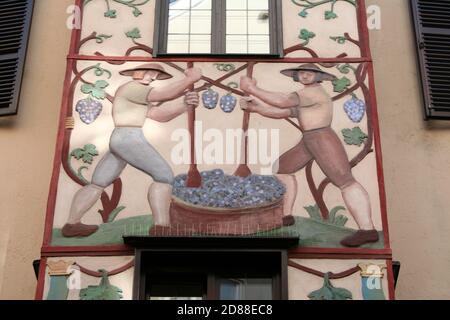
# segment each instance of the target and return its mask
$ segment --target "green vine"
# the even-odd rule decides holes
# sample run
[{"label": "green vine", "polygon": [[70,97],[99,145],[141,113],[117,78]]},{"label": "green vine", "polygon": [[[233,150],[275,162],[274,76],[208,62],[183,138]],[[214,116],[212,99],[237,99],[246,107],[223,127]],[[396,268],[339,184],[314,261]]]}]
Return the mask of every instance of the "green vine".
[{"label": "green vine", "polygon": [[95,37],[97,43],[100,44],[104,42],[104,40],[108,39],[112,37],[112,35],[111,35],[100,34]]},{"label": "green vine", "polygon": [[335,37],[331,36],[330,39],[337,42],[339,44],[345,44],[347,40],[344,36],[337,36]]},{"label": "green vine", "polygon": [[357,72],[356,68],[347,63],[345,64],[341,64],[335,67],[340,71],[340,72],[344,74],[349,74],[351,70],[352,71],[355,73]]},{"label": "green vine", "polygon": [[[92,164],[95,157],[99,155],[95,145],[90,144],[86,144],[83,148],[79,148],[75,149],[70,153],[70,157],[72,157],[77,160],[81,160],[84,164],[90,165]],[[83,171],[89,169],[89,167],[87,166],[81,166],[76,172],[71,165],[70,160],[69,162],[69,166],[74,174],[82,181],[87,184],[89,183],[87,179],[83,176]]]},{"label": "green vine", "polygon": [[98,65],[93,66],[95,74],[98,77],[100,77],[104,75],[104,73],[106,73],[108,74],[108,78],[109,80],[112,76],[112,74],[109,70],[102,68],[100,63],[96,64]]},{"label": "green vine", "polygon": [[356,7],[356,0],[324,0],[313,2],[315,1],[309,0],[291,0],[293,4],[294,4],[303,8],[301,12],[300,11],[299,16],[306,18],[309,14],[308,10],[310,10],[316,7],[327,4],[331,4],[331,6],[330,10],[325,11],[324,15],[326,20],[330,20],[338,18],[338,16],[335,12],[335,4],[339,1],[343,1],[348,3]]},{"label": "green vine", "polygon": [[[138,7],[142,6],[148,3],[151,0],[141,0],[141,3],[137,0],[104,0],[106,4],[107,8],[107,10],[104,14],[105,17],[110,18],[117,18],[117,10],[111,8],[110,1],[126,6],[132,9],[133,10],[132,12],[135,17],[139,17],[142,13],[142,12]],[[92,1],[93,0],[84,0],[84,5],[85,5]]]}]

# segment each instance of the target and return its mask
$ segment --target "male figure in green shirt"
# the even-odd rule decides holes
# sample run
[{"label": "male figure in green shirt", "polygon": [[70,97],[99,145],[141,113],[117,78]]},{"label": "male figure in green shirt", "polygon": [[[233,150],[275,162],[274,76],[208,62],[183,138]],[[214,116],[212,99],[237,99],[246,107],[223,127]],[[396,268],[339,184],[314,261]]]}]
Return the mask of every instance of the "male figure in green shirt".
[{"label": "male figure in green shirt", "polygon": [[125,76],[132,76],[133,80],[123,85],[117,90],[112,107],[113,119],[116,127],[111,136],[110,143],[110,149],[97,165],[93,175],[91,184],[84,187],[75,194],[71,205],[69,218],[62,230],[63,237],[86,237],[98,231],[98,226],[82,224],[81,219],[85,214],[99,199],[104,190],[117,179],[128,164],[151,176],[154,181],[147,192],[155,226],[165,227],[170,225],[169,213],[174,175],[169,165],[145,138],[142,129],[147,118],[150,118],[159,122],[167,122],[186,112],[188,108],[197,107],[199,103],[198,93],[190,92],[185,95],[184,103],[179,105],[163,105],[158,107],[153,104],[173,100],[181,95],[201,79],[202,74],[200,69],[192,68],[185,71],[185,78],[164,87],[152,88],[151,83],[156,80],[165,80],[173,77],[160,65],[155,63],[148,63],[132,69],[125,70],[119,73]]}]

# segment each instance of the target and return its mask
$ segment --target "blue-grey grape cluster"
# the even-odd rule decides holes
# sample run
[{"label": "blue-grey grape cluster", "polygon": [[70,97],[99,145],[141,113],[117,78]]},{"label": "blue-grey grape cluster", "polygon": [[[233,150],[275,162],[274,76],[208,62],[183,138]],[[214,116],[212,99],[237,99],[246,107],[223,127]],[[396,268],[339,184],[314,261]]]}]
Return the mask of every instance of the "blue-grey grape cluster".
[{"label": "blue-grey grape cluster", "polygon": [[272,203],[282,197],[286,191],[284,186],[275,176],[270,176],[252,175],[246,178],[227,175],[220,169],[202,172],[202,188],[187,188],[186,185],[187,174],[180,175],[175,178],[173,192],[174,196],[190,204],[206,207],[215,208],[245,208],[261,206]]}]

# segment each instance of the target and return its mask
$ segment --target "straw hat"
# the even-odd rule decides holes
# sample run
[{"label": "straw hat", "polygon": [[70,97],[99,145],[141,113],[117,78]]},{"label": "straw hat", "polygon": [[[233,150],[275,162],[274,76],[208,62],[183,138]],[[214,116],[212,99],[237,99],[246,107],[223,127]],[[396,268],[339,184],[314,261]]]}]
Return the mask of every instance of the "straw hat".
[{"label": "straw hat", "polygon": [[320,69],[317,65],[310,63],[307,64],[303,64],[296,68],[286,69],[281,71],[282,74],[288,77],[291,77],[295,79],[296,74],[300,71],[309,71],[321,73],[323,76],[322,80],[325,81],[331,81],[337,78],[335,76]]},{"label": "straw hat", "polygon": [[149,70],[158,71],[159,73],[157,80],[165,80],[174,77],[167,72],[166,72],[164,68],[160,65],[156,63],[148,63],[136,67],[132,69],[129,69],[121,71],[120,74],[126,76],[132,76],[134,72],[138,71],[142,71]]}]

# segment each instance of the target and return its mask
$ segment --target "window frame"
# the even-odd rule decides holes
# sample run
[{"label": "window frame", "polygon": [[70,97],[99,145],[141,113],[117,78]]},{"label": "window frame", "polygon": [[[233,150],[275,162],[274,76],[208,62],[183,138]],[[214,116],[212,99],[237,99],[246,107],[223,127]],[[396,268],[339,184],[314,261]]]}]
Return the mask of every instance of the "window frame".
[{"label": "window frame", "polygon": [[[24,12],[18,12],[17,14],[24,13],[24,18],[22,32],[20,36],[21,37],[20,44],[20,48],[15,52],[0,54],[0,62],[15,59],[17,63],[15,68],[16,72],[15,77],[11,79],[12,86],[11,93],[11,98],[9,107],[0,108],[0,117],[13,116],[18,114],[19,101],[22,84],[23,76],[30,32],[34,4],[32,0],[26,0],[26,3],[24,7]],[[12,24],[18,23],[15,20]]]},{"label": "window frame", "polygon": [[[450,28],[436,27],[425,26],[421,18],[422,9],[420,7],[421,0],[410,0],[410,9],[412,17],[412,22],[414,31],[416,38],[416,46],[417,60],[419,72],[418,77],[420,77],[423,101],[424,120],[450,120],[450,101],[448,106],[445,111],[444,108],[436,108],[434,105],[435,101],[440,99],[433,99],[433,90],[440,86],[439,82],[443,79],[436,70],[437,66],[431,67],[428,64],[432,63],[437,64],[439,59],[426,51],[430,50],[429,44],[426,40],[426,35],[433,35],[450,36]],[[446,82],[443,86],[448,85],[449,80],[445,80]],[[449,99],[450,95],[444,98]],[[446,44],[441,43],[441,46]]]},{"label": "window frame", "polygon": [[266,54],[248,53],[250,54],[234,54],[226,53],[226,0],[212,0],[212,8],[211,53],[167,53],[168,28],[169,6],[169,1],[165,0],[156,0],[154,37],[153,52],[153,57],[183,57],[187,56],[194,57],[209,57],[232,58],[241,57],[250,58],[254,57],[277,58],[283,58],[284,53],[283,40],[282,13],[282,5],[281,0],[269,0],[269,25],[270,53]]}]

